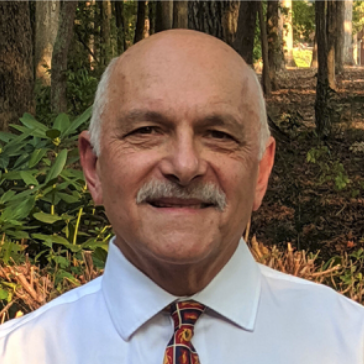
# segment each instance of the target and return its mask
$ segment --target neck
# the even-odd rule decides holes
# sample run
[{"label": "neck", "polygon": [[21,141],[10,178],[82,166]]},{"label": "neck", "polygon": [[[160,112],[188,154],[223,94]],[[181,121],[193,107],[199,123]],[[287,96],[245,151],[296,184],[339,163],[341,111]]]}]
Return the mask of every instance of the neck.
[{"label": "neck", "polygon": [[175,296],[191,296],[205,288],[227,263],[236,250],[239,240],[234,244],[230,244],[224,252],[218,252],[204,260],[196,263],[188,263],[184,264],[170,263],[158,260],[151,256],[144,257],[137,254],[125,244],[121,244],[117,238],[115,243],[126,258],[136,267],[145,274],[158,285],[166,291]]}]

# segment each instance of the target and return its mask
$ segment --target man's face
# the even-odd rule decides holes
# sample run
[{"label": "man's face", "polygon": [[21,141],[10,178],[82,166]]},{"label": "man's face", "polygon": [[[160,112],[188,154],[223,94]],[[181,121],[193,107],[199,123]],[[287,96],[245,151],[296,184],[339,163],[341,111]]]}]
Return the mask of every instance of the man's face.
[{"label": "man's face", "polygon": [[[109,101],[103,116],[101,153],[97,161],[90,188],[96,203],[103,204],[117,237],[117,243],[122,250],[132,252],[132,255],[173,264],[191,264],[232,254],[254,208],[258,207],[265,190],[261,193],[257,192],[257,180],[261,178],[258,158],[259,142],[258,134],[259,126],[256,95],[247,88],[254,86],[254,82],[246,75],[238,76],[228,68],[234,65],[223,60],[204,61],[192,52],[177,51],[160,57],[155,45],[154,50],[142,55],[134,55],[134,60],[114,72],[109,90]],[[222,211],[195,198],[158,198],[137,203],[136,198],[141,188],[151,182],[169,182],[183,189],[209,184],[226,194],[226,206]]]}]

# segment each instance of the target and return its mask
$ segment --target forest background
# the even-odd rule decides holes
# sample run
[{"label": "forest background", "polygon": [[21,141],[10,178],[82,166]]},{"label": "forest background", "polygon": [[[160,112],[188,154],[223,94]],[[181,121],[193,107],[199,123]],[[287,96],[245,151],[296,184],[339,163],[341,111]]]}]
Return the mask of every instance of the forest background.
[{"label": "forest background", "polygon": [[102,208],[94,206],[80,167],[77,143],[78,133],[88,127],[95,91],[101,75],[112,58],[121,54],[133,44],[156,32],[173,28],[188,28],[208,33],[229,44],[257,71],[266,97],[270,128],[277,141],[277,157],[266,198],[260,210],[254,214],[243,235],[257,261],[293,275],[326,284],[360,303],[364,303],[363,275],[364,271],[364,157],[363,105],[364,97],[364,1],[290,1],[66,1],[0,1],[0,323],[36,309],[69,289],[79,286],[102,274],[112,230]]}]

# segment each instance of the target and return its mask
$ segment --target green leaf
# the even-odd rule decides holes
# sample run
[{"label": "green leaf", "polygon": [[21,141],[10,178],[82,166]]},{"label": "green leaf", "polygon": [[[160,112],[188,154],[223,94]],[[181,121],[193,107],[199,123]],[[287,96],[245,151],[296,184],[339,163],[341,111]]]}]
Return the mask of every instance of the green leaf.
[{"label": "green leaf", "polygon": [[0,155],[0,168],[5,170],[6,169],[8,168],[9,162],[10,161],[9,157],[3,156],[1,153]]},{"label": "green leaf", "polygon": [[52,139],[54,139],[58,138],[61,134],[62,133],[58,130],[54,129],[50,130],[49,129],[46,133],[46,137],[47,136]]},{"label": "green leaf", "polygon": [[20,135],[13,139],[3,147],[3,153],[8,153],[6,154],[14,153],[14,151],[16,151],[24,147],[25,143],[22,142],[31,135],[32,130],[26,130]]},{"label": "green leaf", "polygon": [[80,284],[75,277],[73,277],[70,273],[63,270],[61,272],[61,270],[57,273],[56,280],[57,281],[65,279],[69,280],[72,283],[78,286],[80,285]]},{"label": "green leaf", "polygon": [[33,208],[35,204],[35,198],[34,196],[30,196],[29,198],[22,201],[20,203],[15,205],[13,204],[5,208],[1,216],[1,220],[5,221],[8,220],[14,220],[18,221],[22,220],[28,216]]},{"label": "green leaf", "polygon": [[33,235],[32,233],[32,238],[40,240],[45,242],[47,246],[52,247],[52,237],[48,235],[36,233],[34,233]]},{"label": "green leaf", "polygon": [[33,214],[33,217],[39,221],[49,224],[53,224],[54,223],[57,221],[62,220],[62,217],[61,217],[57,215],[53,215],[42,212],[38,212]]},{"label": "green leaf", "polygon": [[12,190],[9,190],[5,192],[0,198],[0,204],[3,204],[11,200],[12,200],[12,199],[16,192]]},{"label": "green leaf", "polygon": [[26,184],[27,185],[37,185],[39,184],[37,180],[30,172],[26,171],[20,171],[20,175],[23,180]]},{"label": "green leaf", "polygon": [[64,201],[69,204],[76,203],[80,201],[80,198],[77,198],[71,195],[64,193],[57,193],[57,196],[61,198]]},{"label": "green leaf", "polygon": [[63,149],[58,155],[52,166],[49,171],[46,178],[45,183],[47,183],[51,180],[57,178],[58,176],[62,171],[66,163],[67,157],[67,149]]},{"label": "green leaf", "polygon": [[29,234],[23,231],[15,231],[7,230],[6,233],[7,235],[15,237],[17,239],[29,239]]},{"label": "green leaf", "polygon": [[23,134],[28,133],[32,136],[42,138],[46,138],[46,136],[45,131],[33,128],[28,128],[24,126],[14,124],[10,124],[11,127],[23,133]]},{"label": "green leaf", "polygon": [[92,106],[91,106],[81,115],[74,120],[71,124],[65,131],[62,135],[64,137],[69,135],[76,131],[78,128],[88,120],[89,120],[92,114]]},{"label": "green leaf", "polygon": [[45,125],[39,122],[31,115],[27,113],[23,113],[25,114],[19,119],[22,123],[24,125],[30,129],[34,129],[39,130],[46,132],[48,129]]},{"label": "green leaf", "polygon": [[32,168],[38,164],[42,158],[46,155],[47,151],[46,149],[36,149],[32,154],[28,164],[29,168]]},{"label": "green leaf", "polygon": [[5,132],[0,132],[0,140],[7,143],[11,141],[10,140],[15,138],[17,136],[11,133]]},{"label": "green leaf", "polygon": [[0,289],[0,300],[7,300],[8,296],[8,291],[4,290],[5,289]]},{"label": "green leaf", "polygon": [[11,171],[13,172],[5,173],[2,175],[2,179],[9,180],[19,180],[23,178],[21,177],[20,172],[16,171]]},{"label": "green leaf", "polygon": [[19,158],[17,160],[14,165],[14,168],[18,168],[18,167],[23,165],[29,158],[29,154],[28,153],[25,153],[21,154]]},{"label": "green leaf", "polygon": [[104,263],[106,262],[107,254],[107,253],[103,248],[99,247],[98,246],[94,252],[93,252],[92,256],[97,259]]},{"label": "green leaf", "polygon": [[55,120],[53,125],[53,129],[57,129],[59,131],[63,133],[64,132],[69,128],[71,124],[69,118],[67,114],[63,113],[60,113]]}]

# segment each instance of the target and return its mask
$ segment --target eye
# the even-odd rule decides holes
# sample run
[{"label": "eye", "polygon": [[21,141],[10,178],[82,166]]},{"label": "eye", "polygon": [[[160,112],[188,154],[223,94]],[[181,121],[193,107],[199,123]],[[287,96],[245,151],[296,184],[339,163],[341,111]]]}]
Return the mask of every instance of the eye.
[{"label": "eye", "polygon": [[224,132],[216,130],[210,130],[208,133],[210,137],[215,138],[213,139],[226,140],[234,140],[230,135]]},{"label": "eye", "polygon": [[152,126],[145,126],[132,131],[129,135],[145,135],[152,134],[156,132],[157,132],[156,128]]}]

